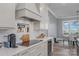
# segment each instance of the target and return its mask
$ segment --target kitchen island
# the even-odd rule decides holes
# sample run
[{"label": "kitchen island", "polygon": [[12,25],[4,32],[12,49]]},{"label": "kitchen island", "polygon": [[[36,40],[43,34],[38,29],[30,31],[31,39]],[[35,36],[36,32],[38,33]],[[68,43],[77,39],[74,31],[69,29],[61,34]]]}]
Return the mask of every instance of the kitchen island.
[{"label": "kitchen island", "polygon": [[1,48],[0,49],[0,56],[47,56],[48,54],[47,50],[48,50],[47,44],[48,40],[49,39],[46,39],[44,40],[34,44],[27,47],[18,45],[18,47],[16,48],[3,48],[5,47]]}]

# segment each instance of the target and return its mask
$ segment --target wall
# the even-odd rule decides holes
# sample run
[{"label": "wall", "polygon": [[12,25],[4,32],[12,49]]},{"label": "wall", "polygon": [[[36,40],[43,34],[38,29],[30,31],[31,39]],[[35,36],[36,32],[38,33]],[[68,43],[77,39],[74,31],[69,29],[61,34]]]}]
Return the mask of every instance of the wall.
[{"label": "wall", "polygon": [[36,7],[38,12],[40,13],[40,3],[35,3]]},{"label": "wall", "polygon": [[48,24],[49,20],[48,13],[48,8],[47,4],[41,3],[40,6],[40,15],[42,16],[40,22],[40,28],[43,29],[48,30]]},{"label": "wall", "polygon": [[48,33],[51,38],[52,37],[57,37],[57,20],[49,11],[49,23],[48,30],[49,28]]},{"label": "wall", "polygon": [[57,19],[57,37],[62,37],[62,19]]},{"label": "wall", "polygon": [[33,23],[34,27],[33,25],[34,29],[34,31],[37,30],[41,29],[40,28],[40,22],[38,21],[34,21]]}]

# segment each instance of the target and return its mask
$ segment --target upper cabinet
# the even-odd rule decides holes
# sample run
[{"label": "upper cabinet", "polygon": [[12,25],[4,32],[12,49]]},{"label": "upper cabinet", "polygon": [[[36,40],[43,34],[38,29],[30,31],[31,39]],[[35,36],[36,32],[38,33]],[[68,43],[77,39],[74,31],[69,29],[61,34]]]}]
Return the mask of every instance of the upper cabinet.
[{"label": "upper cabinet", "polygon": [[4,3],[0,4],[0,29],[3,28],[14,28],[15,26],[15,4],[13,3]]},{"label": "upper cabinet", "polygon": [[40,21],[40,17],[41,17],[38,11],[37,7],[35,3],[18,3],[16,6],[16,18],[28,18]]}]

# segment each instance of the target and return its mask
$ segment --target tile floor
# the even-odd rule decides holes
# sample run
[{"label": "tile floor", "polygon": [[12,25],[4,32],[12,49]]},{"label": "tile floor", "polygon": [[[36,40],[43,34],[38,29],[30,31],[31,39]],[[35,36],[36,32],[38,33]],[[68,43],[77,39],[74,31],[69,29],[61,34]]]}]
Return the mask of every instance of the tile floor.
[{"label": "tile floor", "polygon": [[72,46],[69,46],[66,42],[63,46],[62,42],[58,42],[60,43],[55,43],[53,47],[53,56],[77,56],[77,48]]}]

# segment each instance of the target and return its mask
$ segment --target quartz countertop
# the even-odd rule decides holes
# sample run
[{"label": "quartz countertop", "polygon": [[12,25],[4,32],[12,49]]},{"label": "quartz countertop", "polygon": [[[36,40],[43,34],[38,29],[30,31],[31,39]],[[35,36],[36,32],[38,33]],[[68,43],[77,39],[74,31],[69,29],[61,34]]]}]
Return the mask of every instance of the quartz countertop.
[{"label": "quartz countertop", "polygon": [[11,56],[20,51],[25,50],[23,49],[28,48],[23,46],[18,46],[18,48],[3,48],[5,47],[1,48],[0,49],[0,56]]},{"label": "quartz countertop", "polygon": [[20,46],[19,44],[18,48],[3,48],[5,47],[0,48],[0,56],[11,56],[17,54],[19,52],[29,48],[39,44],[45,41],[47,41],[48,38],[44,40],[34,44],[29,46],[30,47]]}]

